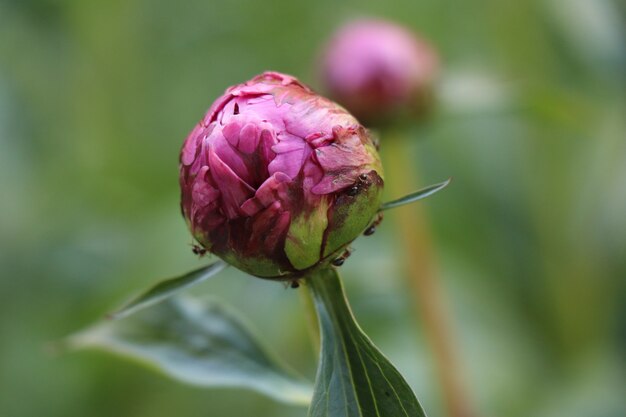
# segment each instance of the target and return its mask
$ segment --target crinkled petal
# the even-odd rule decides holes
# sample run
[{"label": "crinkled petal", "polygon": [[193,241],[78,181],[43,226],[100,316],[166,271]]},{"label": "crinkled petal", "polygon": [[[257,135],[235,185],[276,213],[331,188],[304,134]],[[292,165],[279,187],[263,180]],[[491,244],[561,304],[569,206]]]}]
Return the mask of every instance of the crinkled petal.
[{"label": "crinkled petal", "polygon": [[316,162],[309,158],[305,163],[303,170],[304,175],[303,184],[303,188],[305,192],[309,192],[321,181],[324,176],[324,173],[322,169]]},{"label": "crinkled petal", "polygon": [[216,201],[220,194],[219,190],[215,188],[204,179],[209,170],[209,166],[204,166],[197,175],[193,183],[191,192],[194,204],[200,207],[204,207]]},{"label": "crinkled petal", "polygon": [[228,124],[225,125],[222,129],[222,134],[230,144],[234,147],[238,147],[240,135],[241,127],[242,129],[241,123],[237,120],[232,120],[232,117]]},{"label": "crinkled petal", "polygon": [[317,148],[315,151],[316,158],[325,172],[333,171],[342,169],[346,167],[357,167],[372,163],[373,157],[366,150],[361,142],[360,138],[356,135],[345,136],[328,146]]},{"label": "crinkled petal", "polygon": [[183,146],[181,153],[181,163],[186,166],[188,166],[192,164],[196,157],[197,151],[204,134],[206,128],[200,124],[197,124],[187,138]]},{"label": "crinkled petal", "polygon": [[291,221],[291,216],[289,212],[286,211],[279,214],[273,226],[270,230],[265,239],[265,243],[270,252],[273,252],[281,242],[288,231],[289,226]]},{"label": "crinkled petal", "polygon": [[283,201],[287,200],[287,187],[291,180],[288,176],[279,172],[273,175],[264,182],[255,193],[255,196],[249,199],[241,205],[241,209],[244,214],[251,217],[264,208],[269,206],[278,200]]},{"label": "crinkled petal", "polygon": [[209,154],[209,164],[212,176],[222,195],[222,208],[228,218],[233,219],[240,216],[240,212],[239,207],[249,198],[254,194],[254,189],[239,177],[235,173],[229,166],[225,164],[211,147]]},{"label": "crinkled petal", "polygon": [[271,148],[276,154],[274,160],[270,163],[268,168],[271,175],[277,172],[281,172],[293,179],[297,176],[311,151],[310,146],[302,139],[292,135],[284,134],[279,137],[279,143]]},{"label": "crinkled petal", "polygon": [[247,164],[244,156],[235,148],[229,143],[222,131],[220,135],[219,129],[216,129],[214,134],[211,138],[211,147],[217,154],[222,161],[235,172],[235,174],[248,183],[252,183],[252,169]]},{"label": "crinkled petal", "polygon": [[290,216],[289,212],[284,211],[280,202],[276,201],[272,205],[265,209],[253,218],[252,231],[249,241],[254,243],[258,242],[262,243],[265,251],[269,252],[273,252],[281,239],[287,232]]},{"label": "crinkled petal", "polygon": [[263,234],[267,233],[267,232],[273,224],[273,221],[278,214],[282,211],[282,207],[280,202],[276,201],[270,206],[266,208],[256,216],[253,218],[252,229],[252,233],[251,240],[257,239]]},{"label": "crinkled petal", "polygon": [[255,151],[259,143],[260,136],[259,135],[259,131],[255,123],[248,123],[242,127],[239,133],[240,137],[238,149],[242,152],[249,154]]},{"label": "crinkled petal", "polygon": [[188,176],[196,176],[203,166],[208,166],[208,145],[209,141],[208,138],[212,133],[216,124],[212,124],[205,129],[203,134],[199,137],[198,142],[198,149],[196,153],[195,159],[189,167],[188,170]]},{"label": "crinkled petal", "polygon": [[336,141],[330,145],[315,149],[315,158],[319,164],[325,176],[310,191],[315,194],[326,194],[335,192],[351,185],[355,182],[358,175],[366,171],[368,166],[374,162],[373,156],[364,147],[359,136],[355,133],[350,135],[350,130],[346,131],[341,128],[335,128]]},{"label": "crinkled petal", "polygon": [[315,186],[311,189],[311,193],[320,195],[332,193],[347,187],[353,184],[358,174],[351,172],[347,172],[343,174],[339,173],[335,173],[332,175],[325,175],[323,179]]},{"label": "crinkled petal", "polygon": [[261,158],[262,162],[267,166],[269,166],[270,162],[274,159],[276,155],[272,149],[272,148],[277,142],[276,138],[272,130],[268,129],[261,130],[259,145],[258,150],[258,154]]}]

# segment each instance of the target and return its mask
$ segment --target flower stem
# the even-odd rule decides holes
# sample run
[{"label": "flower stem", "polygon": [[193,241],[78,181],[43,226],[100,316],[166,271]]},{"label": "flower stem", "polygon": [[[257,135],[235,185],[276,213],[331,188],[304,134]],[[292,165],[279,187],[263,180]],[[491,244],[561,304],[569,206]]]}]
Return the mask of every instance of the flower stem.
[{"label": "flower stem", "polygon": [[321,336],[321,350],[313,397],[309,411],[309,417],[361,417],[365,416],[398,417],[402,416],[425,417],[426,415],[409,385],[399,372],[380,351],[358,325],[350,307],[342,284],[336,269],[329,267],[314,271],[306,281],[306,286],[311,290],[319,320]]},{"label": "flower stem", "polygon": [[301,287],[299,290],[300,299],[303,306],[307,324],[308,331],[311,341],[314,355],[319,356],[320,348],[320,337],[319,324],[315,310],[315,307],[311,292],[306,289]]},{"label": "flower stem", "polygon": [[[419,204],[396,208],[389,217],[394,218],[397,233],[402,241],[405,252],[404,275],[416,308],[417,319],[422,322],[426,338],[432,352],[441,389],[441,395],[449,417],[466,417],[473,416],[466,391],[463,385],[450,320],[444,301],[444,291],[437,276],[437,267],[430,234],[427,224],[425,209]],[[416,161],[407,149],[410,144],[409,140],[403,132],[389,131],[383,138],[382,154],[387,178],[385,185],[391,197],[404,194],[417,188],[419,175]]]}]

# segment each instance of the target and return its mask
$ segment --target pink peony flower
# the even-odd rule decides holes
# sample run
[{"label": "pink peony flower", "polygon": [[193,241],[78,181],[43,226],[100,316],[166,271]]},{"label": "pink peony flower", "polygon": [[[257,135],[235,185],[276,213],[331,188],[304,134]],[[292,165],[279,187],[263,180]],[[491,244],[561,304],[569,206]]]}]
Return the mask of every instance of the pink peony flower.
[{"label": "pink peony flower", "polygon": [[331,96],[344,106],[362,121],[370,123],[396,117],[399,114],[420,113],[428,100],[431,86],[438,70],[438,58],[435,52],[428,44],[406,29],[391,22],[369,19],[350,22],[337,31],[327,46],[322,61],[322,78]]},{"label": "pink peony flower", "polygon": [[187,137],[180,154],[180,182],[182,194],[182,212],[194,236],[205,248],[231,264],[251,274],[265,278],[288,279],[302,275],[304,271],[333,259],[368,226],[378,210],[383,182],[379,157],[367,131],[342,107],[316,94],[293,77],[279,73],[267,72],[245,83],[231,87],[214,102],[204,118]]}]

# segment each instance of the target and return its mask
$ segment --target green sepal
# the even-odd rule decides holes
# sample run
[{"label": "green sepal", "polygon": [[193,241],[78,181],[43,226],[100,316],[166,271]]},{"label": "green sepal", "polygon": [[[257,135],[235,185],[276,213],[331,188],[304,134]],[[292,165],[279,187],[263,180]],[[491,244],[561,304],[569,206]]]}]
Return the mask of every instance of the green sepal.
[{"label": "green sepal", "polygon": [[351,195],[350,189],[338,196],[335,202],[329,224],[323,256],[325,258],[351,242],[365,229],[369,226],[379,209],[382,196],[383,185],[383,181],[376,171],[372,170],[366,175],[368,179],[356,184],[357,189],[355,195]]},{"label": "green sepal", "polygon": [[255,257],[251,256],[246,258],[236,256],[233,253],[221,255],[221,258],[229,264],[245,272],[258,277],[267,278],[275,278],[287,274],[281,267],[280,264],[266,257]]},{"label": "green sepal", "polygon": [[328,225],[328,217],[329,199],[323,198],[317,206],[310,208],[313,210],[303,210],[300,215],[292,219],[285,243],[285,252],[290,262],[296,270],[303,270],[309,268],[319,262],[324,238],[324,232]]}]

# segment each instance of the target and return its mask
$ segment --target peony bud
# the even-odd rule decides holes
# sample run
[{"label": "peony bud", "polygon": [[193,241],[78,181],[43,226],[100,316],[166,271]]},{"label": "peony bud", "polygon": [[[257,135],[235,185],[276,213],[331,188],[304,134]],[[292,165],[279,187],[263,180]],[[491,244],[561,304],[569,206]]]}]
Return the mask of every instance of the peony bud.
[{"label": "peony bud", "polygon": [[283,74],[268,72],[228,89],[211,107],[204,118],[187,137],[180,155],[180,182],[182,193],[182,212],[195,239],[208,250],[243,271],[264,278],[293,279],[303,275],[304,271],[333,260],[366,228],[378,211],[383,184],[380,160],[369,134],[345,109],[313,92],[294,78]]},{"label": "peony bud", "polygon": [[434,50],[425,42],[406,29],[395,24],[380,20],[358,20],[347,24],[336,33],[327,46],[322,61],[322,78],[331,96],[344,106],[363,122],[376,123],[390,119],[398,120],[399,116],[414,117],[421,114],[430,102],[432,84],[438,70],[438,58]]}]

